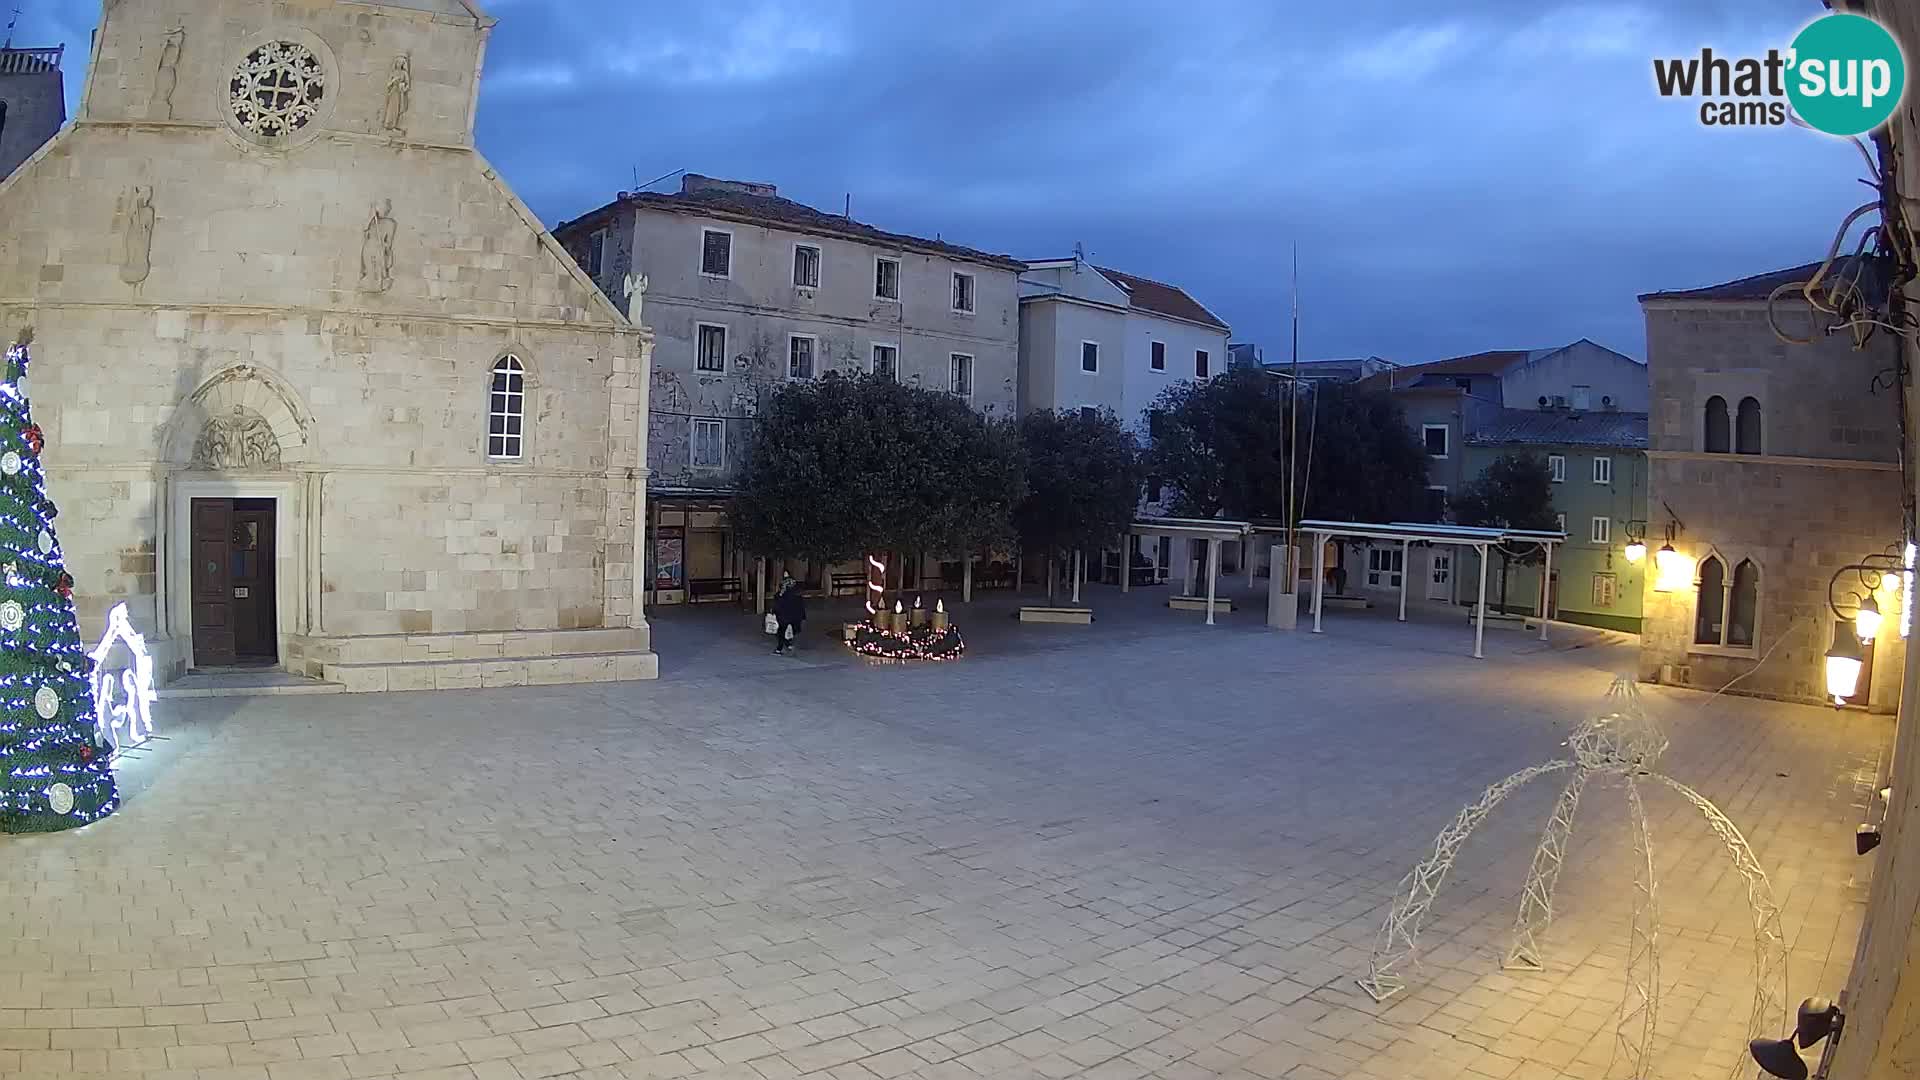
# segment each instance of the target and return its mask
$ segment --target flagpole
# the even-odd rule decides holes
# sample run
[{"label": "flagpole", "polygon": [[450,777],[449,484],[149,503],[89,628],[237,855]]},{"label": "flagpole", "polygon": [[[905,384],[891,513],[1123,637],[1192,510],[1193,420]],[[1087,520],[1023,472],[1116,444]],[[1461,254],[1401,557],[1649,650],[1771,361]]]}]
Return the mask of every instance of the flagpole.
[{"label": "flagpole", "polygon": [[1292,327],[1291,378],[1289,382],[1288,484],[1288,537],[1291,580],[1287,583],[1289,592],[1297,586],[1296,560],[1300,558],[1297,548],[1297,533],[1298,517],[1295,493],[1298,487],[1297,464],[1297,396],[1299,384],[1299,358],[1298,339],[1299,323],[1297,242],[1292,247],[1292,269],[1291,298]]}]

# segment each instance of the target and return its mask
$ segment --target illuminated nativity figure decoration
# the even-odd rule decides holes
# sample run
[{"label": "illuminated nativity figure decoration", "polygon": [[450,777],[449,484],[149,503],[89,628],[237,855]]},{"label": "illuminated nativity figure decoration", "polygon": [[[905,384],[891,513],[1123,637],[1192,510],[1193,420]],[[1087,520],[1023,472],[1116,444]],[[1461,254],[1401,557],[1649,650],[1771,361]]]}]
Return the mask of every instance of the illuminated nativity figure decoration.
[{"label": "illuminated nativity figure decoration", "polygon": [[[132,629],[125,603],[120,603],[111,610],[105,634],[89,656],[93,663],[92,686],[95,714],[95,744],[110,748],[111,755],[116,756],[125,749],[143,743],[153,732],[151,706],[157,697],[153,679],[153,663],[142,636]],[[117,669],[109,665],[109,659],[116,645],[124,646],[127,654],[126,666]]]},{"label": "illuminated nativity figure decoration", "polygon": [[1593,777],[1618,778],[1624,786],[1633,841],[1635,876],[1624,1004],[1616,1029],[1616,1056],[1629,1061],[1633,1080],[1649,1078],[1659,1002],[1657,889],[1642,793],[1643,782],[1669,787],[1698,809],[1726,849],[1745,885],[1752,914],[1754,997],[1748,1025],[1750,1038],[1771,1034],[1784,1011],[1786,952],[1771,884],[1739,829],[1710,801],[1686,785],[1655,770],[1668,740],[1644,714],[1635,681],[1625,676],[1614,679],[1602,714],[1581,724],[1566,742],[1572,757],[1530,766],[1487,788],[1478,801],[1464,809],[1436,838],[1431,854],[1404,878],[1359,984],[1378,1003],[1405,989],[1404,969],[1415,959],[1420,931],[1464,841],[1500,802],[1530,781],[1550,773],[1571,771],[1540,837],[1520,899],[1504,966],[1511,970],[1542,971],[1542,940],[1553,919],[1554,889],[1564,861],[1582,794]]}]

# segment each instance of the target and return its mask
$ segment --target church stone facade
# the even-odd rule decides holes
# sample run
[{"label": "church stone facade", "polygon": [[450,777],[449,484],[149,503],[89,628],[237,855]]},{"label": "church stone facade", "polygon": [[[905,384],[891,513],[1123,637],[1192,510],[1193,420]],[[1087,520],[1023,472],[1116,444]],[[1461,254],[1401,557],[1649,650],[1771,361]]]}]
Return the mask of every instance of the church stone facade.
[{"label": "church stone facade", "polygon": [[370,691],[652,677],[657,669],[636,588],[635,523],[644,517],[649,332],[626,322],[473,148],[477,81],[493,20],[464,0],[266,4],[251,0],[106,0],[78,118],[0,186],[0,321],[12,337],[32,328],[31,396],[84,631],[96,633],[117,601],[154,646],[161,675],[252,661]]}]

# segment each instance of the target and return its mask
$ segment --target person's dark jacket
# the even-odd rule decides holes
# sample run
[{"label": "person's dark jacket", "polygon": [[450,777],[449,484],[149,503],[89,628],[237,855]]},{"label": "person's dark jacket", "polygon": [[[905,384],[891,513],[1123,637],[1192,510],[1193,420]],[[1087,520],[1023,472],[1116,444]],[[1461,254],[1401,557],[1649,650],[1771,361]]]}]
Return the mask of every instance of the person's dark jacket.
[{"label": "person's dark jacket", "polygon": [[772,612],[780,621],[797,626],[804,622],[806,616],[805,603],[800,588],[796,585],[785,589],[776,596],[772,604]]}]

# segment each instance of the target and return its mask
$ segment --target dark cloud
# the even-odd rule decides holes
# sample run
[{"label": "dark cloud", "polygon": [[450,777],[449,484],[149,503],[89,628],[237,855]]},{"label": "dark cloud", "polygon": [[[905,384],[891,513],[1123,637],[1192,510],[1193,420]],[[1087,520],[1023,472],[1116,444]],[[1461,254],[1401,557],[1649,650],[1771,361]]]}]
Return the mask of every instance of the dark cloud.
[{"label": "dark cloud", "polygon": [[[1102,261],[1184,285],[1272,354],[1286,351],[1289,244],[1300,245],[1303,355],[1381,354],[1409,362],[1484,348],[1555,345],[1584,336],[1640,356],[1644,340],[1636,293],[1721,280],[1814,258],[1861,191],[1853,148],[1797,128],[1733,133],[1701,128],[1691,107],[1653,94],[1650,58],[1714,48],[1735,53],[1781,44],[1822,9],[1811,0],[1448,0],[1370,0],[1338,5],[1246,0],[936,4],[919,0],[720,0],[700,4],[614,0],[495,1],[478,141],[535,210],[552,223],[603,203],[617,190],[679,168],[771,182],[792,198],[836,208],[850,193],[857,218],[1029,258],[1064,253],[1080,241]],[[86,27],[54,15],[53,30],[84,42]]]}]

